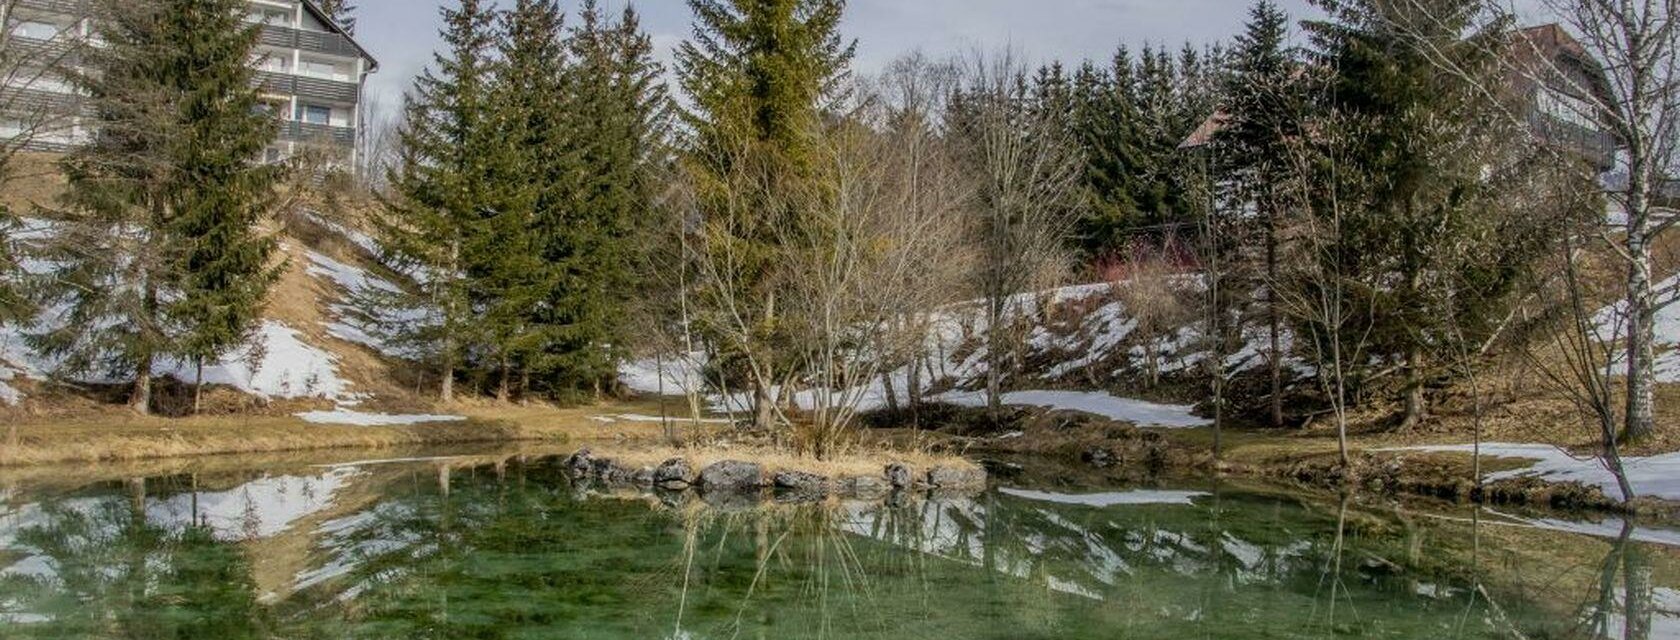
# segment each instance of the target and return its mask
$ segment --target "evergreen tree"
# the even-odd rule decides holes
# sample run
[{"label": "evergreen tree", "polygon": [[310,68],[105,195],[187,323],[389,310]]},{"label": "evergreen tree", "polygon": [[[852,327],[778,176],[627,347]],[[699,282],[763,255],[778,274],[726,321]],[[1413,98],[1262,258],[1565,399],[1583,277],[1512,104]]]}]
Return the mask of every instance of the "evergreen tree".
[{"label": "evergreen tree", "polygon": [[1316,91],[1330,120],[1344,124],[1327,143],[1339,146],[1340,173],[1374,178],[1357,181],[1358,189],[1336,194],[1344,211],[1343,264],[1335,269],[1355,282],[1352,308],[1365,310],[1355,326],[1384,367],[1398,367],[1405,407],[1402,427],[1416,425],[1427,414],[1425,389],[1439,378],[1461,373],[1464,354],[1480,352],[1482,345],[1500,335],[1499,326],[1515,302],[1516,278],[1549,250],[1561,226],[1509,203],[1525,189],[1523,177],[1534,173],[1517,124],[1497,115],[1506,111],[1483,87],[1499,85],[1496,69],[1504,23],[1466,35],[1477,0],[1437,0],[1399,5],[1375,0],[1317,0],[1331,21],[1308,23],[1324,68],[1335,70],[1327,86]]},{"label": "evergreen tree", "polygon": [[790,366],[777,315],[774,252],[779,236],[802,222],[799,211],[784,204],[783,194],[800,192],[808,175],[825,105],[838,96],[856,45],[843,40],[838,31],[845,4],[843,0],[688,0],[696,19],[695,37],[678,48],[677,62],[681,85],[693,106],[683,114],[693,134],[688,164],[696,183],[707,245],[701,251],[727,257],[727,271],[700,291],[712,308],[732,308],[730,324],[751,323],[747,331],[730,331],[721,326],[703,327],[719,339],[720,362],[727,369],[751,352],[757,369],[747,382],[753,389],[756,426],[767,429],[774,420],[770,385]]},{"label": "evergreen tree", "polygon": [[0,206],[0,324],[11,323],[21,323],[34,316],[33,309],[23,291],[24,274],[18,255],[18,250],[14,245],[12,234],[17,225],[17,220],[6,207]]},{"label": "evergreen tree", "polygon": [[1085,165],[1082,178],[1083,204],[1076,231],[1082,251],[1088,259],[1107,259],[1126,245],[1132,228],[1140,224],[1143,213],[1134,197],[1138,190],[1135,168],[1142,162],[1138,146],[1137,114],[1128,94],[1131,61],[1123,48],[1116,58],[1115,65],[1119,78],[1088,63],[1081,67],[1074,77],[1071,132],[1084,152]]},{"label": "evergreen tree", "polygon": [[579,78],[571,109],[575,145],[581,152],[578,175],[584,178],[576,200],[580,214],[572,226],[574,234],[568,266],[570,320],[566,366],[574,382],[597,389],[616,378],[619,361],[627,355],[623,347],[629,342],[627,308],[634,284],[630,267],[643,213],[653,208],[653,187],[648,181],[661,149],[668,107],[651,39],[641,31],[639,16],[628,7],[615,23],[602,14],[595,0],[585,0],[580,13],[581,23],[568,40]]},{"label": "evergreen tree", "polygon": [[494,176],[508,146],[500,137],[500,122],[489,98],[493,79],[491,51],[494,44],[493,13],[478,0],[460,0],[455,8],[441,9],[445,24],[441,32],[448,52],[436,54],[434,66],[417,78],[404,103],[404,123],[399,135],[399,160],[388,179],[393,188],[378,224],[382,251],[393,264],[416,273],[432,317],[401,328],[398,341],[435,365],[440,376],[440,397],[446,402],[454,400],[454,380],[470,347],[478,342],[471,333],[475,278],[484,253],[501,250],[482,241],[482,221],[499,195]]},{"label": "evergreen tree", "polygon": [[64,203],[72,215],[49,253],[63,268],[54,294],[69,309],[59,326],[33,339],[39,349],[61,361],[64,374],[94,373],[135,381],[130,404],[141,413],[150,412],[152,368],[166,359],[203,362],[246,340],[274,275],[268,263],[274,244],[256,228],[272,197],[276,169],[254,163],[274,134],[274,122],[259,114],[249,66],[259,29],[243,20],[245,6],[241,0],[172,0],[150,3],[103,0],[93,5],[94,24],[106,46],[85,50],[86,70],[73,76],[95,113],[95,139],[61,161],[69,183]]},{"label": "evergreen tree", "polygon": [[[517,313],[504,319],[525,324],[510,335],[509,362],[518,368],[522,392],[530,387],[532,372],[543,375],[550,392],[558,390],[552,379],[563,371],[569,321],[567,298],[577,284],[566,279],[579,208],[577,195],[582,181],[572,99],[577,74],[566,44],[562,13],[554,0],[520,0],[504,18],[504,34],[501,48],[503,61],[496,88],[505,139],[515,144],[514,180],[506,185],[518,209],[527,211],[524,242],[526,253],[507,262],[509,277],[525,276],[517,290],[519,300],[505,309]],[[500,392],[505,394],[507,367]]]},{"label": "evergreen tree", "polygon": [[1280,192],[1289,172],[1289,145],[1301,136],[1301,125],[1306,115],[1296,79],[1300,67],[1285,44],[1288,37],[1287,17],[1271,0],[1261,0],[1252,7],[1246,32],[1237,39],[1231,72],[1225,79],[1224,126],[1213,139],[1213,153],[1221,182],[1230,187],[1228,196],[1239,211],[1252,204],[1261,225],[1265,276],[1256,290],[1266,290],[1266,320],[1268,327],[1268,363],[1270,383],[1270,417],[1273,427],[1282,427],[1282,357],[1281,322],[1276,296],[1270,287],[1278,281],[1279,240],[1285,206]]}]

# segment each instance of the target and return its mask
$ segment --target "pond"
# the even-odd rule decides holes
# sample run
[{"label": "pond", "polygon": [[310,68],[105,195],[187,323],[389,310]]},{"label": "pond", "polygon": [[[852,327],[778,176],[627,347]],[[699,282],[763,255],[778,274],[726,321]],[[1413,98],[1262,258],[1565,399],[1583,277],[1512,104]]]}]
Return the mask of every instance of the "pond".
[{"label": "pond", "polygon": [[322,464],[295,460],[122,479],[75,469],[8,480],[0,527],[0,638],[917,638],[1673,638],[1680,631],[1680,529],[1487,510],[1355,502],[1272,487],[1170,482],[1141,487],[1068,482],[1052,467],[972,495],[901,494],[882,500],[717,508],[689,494],[649,494],[596,487],[569,479],[557,458],[419,458]]}]

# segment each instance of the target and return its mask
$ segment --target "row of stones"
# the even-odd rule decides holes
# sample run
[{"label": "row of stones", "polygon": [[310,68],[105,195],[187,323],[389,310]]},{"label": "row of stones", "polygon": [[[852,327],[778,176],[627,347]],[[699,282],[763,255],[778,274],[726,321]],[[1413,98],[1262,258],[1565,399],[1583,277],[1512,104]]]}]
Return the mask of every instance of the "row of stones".
[{"label": "row of stones", "polygon": [[611,459],[596,456],[587,448],[567,458],[565,464],[575,476],[590,477],[612,484],[630,484],[674,490],[697,488],[707,492],[743,492],[771,488],[801,494],[826,495],[832,492],[848,495],[876,495],[887,491],[924,487],[938,489],[976,489],[985,487],[986,473],[978,468],[936,467],[917,478],[907,466],[897,463],[886,465],[881,476],[852,476],[836,480],[817,474],[795,471],[781,471],[767,477],[761,465],[749,462],[727,460],[714,463],[696,472],[684,458],[672,458],[655,467],[629,468]]}]

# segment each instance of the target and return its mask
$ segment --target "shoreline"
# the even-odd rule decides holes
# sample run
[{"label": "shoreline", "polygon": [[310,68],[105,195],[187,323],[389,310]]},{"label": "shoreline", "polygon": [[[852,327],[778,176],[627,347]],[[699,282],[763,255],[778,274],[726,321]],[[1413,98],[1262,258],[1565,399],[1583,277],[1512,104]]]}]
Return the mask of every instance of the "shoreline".
[{"label": "shoreline", "polygon": [[[1145,429],[1093,415],[1062,411],[1025,411],[1007,433],[964,433],[960,420],[939,430],[865,429],[867,438],[881,445],[868,453],[825,462],[737,442],[677,448],[662,446],[666,435],[660,423],[618,419],[646,407],[624,403],[572,408],[538,407],[459,407],[463,421],[395,425],[357,426],[311,424],[293,415],[230,415],[175,419],[112,415],[19,425],[19,447],[0,447],[0,470],[12,471],[87,463],[94,465],[181,461],[338,451],[391,451],[457,446],[536,446],[593,447],[625,469],[625,480],[674,458],[686,458],[696,469],[727,460],[760,465],[766,487],[783,471],[822,477],[836,485],[848,478],[882,475],[884,466],[900,464],[923,485],[931,469],[942,466],[985,472],[976,461],[993,454],[1040,456],[1141,478],[1186,474],[1240,477],[1295,485],[1322,491],[1346,491],[1377,496],[1409,496],[1463,503],[1543,507],[1568,512],[1643,515],[1670,518],[1680,515],[1680,501],[1643,497],[1629,506],[1607,496],[1598,487],[1523,477],[1488,482],[1479,491],[1470,478],[1470,458],[1450,453],[1383,450],[1392,442],[1356,440],[1351,471],[1340,467],[1332,442],[1308,434],[1235,431],[1227,433],[1226,457],[1216,464],[1211,454],[1211,434],[1204,429]],[[1484,472],[1522,468],[1515,460],[1484,457]],[[689,437],[721,426],[674,421]]]}]

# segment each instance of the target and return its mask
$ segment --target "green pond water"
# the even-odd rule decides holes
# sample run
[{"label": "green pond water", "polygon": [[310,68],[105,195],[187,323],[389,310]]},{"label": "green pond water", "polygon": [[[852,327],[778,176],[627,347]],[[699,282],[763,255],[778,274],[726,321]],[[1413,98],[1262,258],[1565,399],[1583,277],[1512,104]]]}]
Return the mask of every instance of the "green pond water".
[{"label": "green pond water", "polygon": [[1608,520],[1572,521],[1546,514],[1351,502],[1280,489],[1181,482],[1144,486],[1069,481],[1055,468],[1039,469],[974,495],[903,494],[886,500],[714,507],[690,494],[644,494],[572,482],[555,459],[516,459],[497,464],[437,459],[322,465],[292,460],[233,470],[181,472],[162,477],[78,479],[88,470],[0,480],[0,638],[635,638],[639,639],[810,638],[1672,638],[1680,634],[1680,564],[1676,561],[1680,530]]}]

